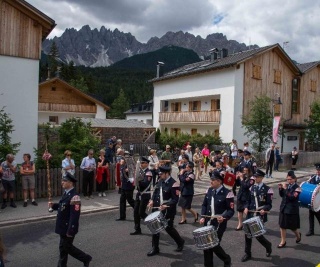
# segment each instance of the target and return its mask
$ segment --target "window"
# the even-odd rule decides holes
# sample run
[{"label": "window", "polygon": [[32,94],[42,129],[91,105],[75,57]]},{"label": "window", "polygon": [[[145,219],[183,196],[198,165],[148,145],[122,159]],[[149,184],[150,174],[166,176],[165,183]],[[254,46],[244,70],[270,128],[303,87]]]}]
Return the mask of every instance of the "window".
[{"label": "window", "polygon": [[58,118],[58,116],[49,116],[49,123],[56,124],[58,124],[59,123]]},{"label": "window", "polygon": [[274,70],[274,83],[281,84],[281,71],[279,70]]},{"label": "window", "polygon": [[171,135],[172,135],[176,136],[180,134],[181,130],[180,128],[171,128],[170,132],[171,130]]},{"label": "window", "polygon": [[214,136],[217,137],[219,137],[219,129],[216,129],[214,132]]},{"label": "window", "polygon": [[261,66],[253,64],[252,65],[252,78],[257,79],[262,79]]},{"label": "window", "polygon": [[299,95],[300,80],[296,78],[292,80],[292,113],[299,113],[299,109],[300,103],[299,104],[300,93]]},{"label": "window", "polygon": [[211,102],[211,110],[220,110],[220,99],[212,99]]},{"label": "window", "polygon": [[313,92],[316,92],[317,90],[317,81],[315,80],[311,80],[311,86],[310,90]]},{"label": "window", "polygon": [[201,109],[201,101],[190,101],[189,104],[189,111],[200,111]]},{"label": "window", "polygon": [[171,111],[174,112],[180,112],[181,110],[181,102],[174,102],[176,103],[171,103]]},{"label": "window", "polygon": [[168,111],[169,102],[168,101],[164,101],[163,106],[163,111],[166,112]]},{"label": "window", "polygon": [[56,91],[56,87],[51,87],[51,91]]},{"label": "window", "polygon": [[197,129],[191,129],[191,135],[196,135],[197,133]]}]

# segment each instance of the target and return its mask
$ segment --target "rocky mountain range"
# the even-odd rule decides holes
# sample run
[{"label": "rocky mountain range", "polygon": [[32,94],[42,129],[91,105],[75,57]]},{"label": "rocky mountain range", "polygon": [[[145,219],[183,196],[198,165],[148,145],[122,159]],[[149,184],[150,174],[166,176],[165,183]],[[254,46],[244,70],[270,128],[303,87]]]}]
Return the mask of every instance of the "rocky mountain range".
[{"label": "rocky mountain range", "polygon": [[[59,58],[68,64],[72,60],[77,66],[81,65],[93,67],[100,67],[109,66],[116,62],[131,56],[154,51],[159,49],[165,46],[172,45],[194,50],[201,58],[209,55],[209,50],[213,48],[226,48],[232,53],[247,50],[250,48],[243,43],[240,43],[234,40],[228,40],[226,36],[221,33],[210,34],[204,39],[200,36],[195,36],[187,32],[185,33],[181,31],[177,32],[168,32],[160,38],[156,37],[152,37],[147,43],[141,43],[130,33],[124,33],[116,29],[113,31],[102,26],[100,30],[96,29],[92,29],[87,25],[82,27],[79,31],[73,28],[67,30],[59,37],[55,37],[52,39],[46,39],[43,43],[43,51],[48,55],[53,42],[55,42],[59,51]],[[252,48],[258,48],[257,44],[249,47]]]}]

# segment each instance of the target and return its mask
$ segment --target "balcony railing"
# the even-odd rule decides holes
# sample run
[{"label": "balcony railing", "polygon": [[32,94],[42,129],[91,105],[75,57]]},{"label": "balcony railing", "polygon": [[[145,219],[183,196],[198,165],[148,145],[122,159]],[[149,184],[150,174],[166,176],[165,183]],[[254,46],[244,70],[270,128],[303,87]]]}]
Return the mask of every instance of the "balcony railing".
[{"label": "balcony railing", "polygon": [[185,122],[186,123],[220,123],[220,110],[215,110],[211,111],[198,111],[188,112],[190,111],[184,112],[159,112],[159,122],[162,123],[166,122],[173,123]]},{"label": "balcony railing", "polygon": [[38,110],[41,111],[45,111],[64,112],[85,113],[96,113],[96,106],[92,105],[80,105],[66,104],[46,103],[39,103],[38,106]]}]

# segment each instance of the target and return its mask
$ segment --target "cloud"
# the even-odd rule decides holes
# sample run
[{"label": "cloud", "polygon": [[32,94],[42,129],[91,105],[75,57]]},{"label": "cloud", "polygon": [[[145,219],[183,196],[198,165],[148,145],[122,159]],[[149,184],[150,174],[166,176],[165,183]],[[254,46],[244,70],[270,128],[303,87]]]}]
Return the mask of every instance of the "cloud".
[{"label": "cloud", "polygon": [[320,60],[317,45],[320,40],[318,28],[320,24],[320,1],[308,0],[252,0],[248,1],[228,0],[139,0],[89,0],[26,0],[31,4],[55,20],[57,25],[49,37],[60,36],[66,28],[80,29],[84,25],[88,25],[92,28],[99,28],[103,26],[112,30],[116,28],[124,32],[130,32],[141,42],[147,42],[150,38],[155,36],[160,37],[169,31],[182,31],[191,33],[205,38],[209,34],[220,32],[226,35],[228,39],[236,40],[247,44],[255,44],[262,46],[278,43],[282,46],[284,42],[290,41],[285,50],[291,57],[299,62],[304,62]]}]

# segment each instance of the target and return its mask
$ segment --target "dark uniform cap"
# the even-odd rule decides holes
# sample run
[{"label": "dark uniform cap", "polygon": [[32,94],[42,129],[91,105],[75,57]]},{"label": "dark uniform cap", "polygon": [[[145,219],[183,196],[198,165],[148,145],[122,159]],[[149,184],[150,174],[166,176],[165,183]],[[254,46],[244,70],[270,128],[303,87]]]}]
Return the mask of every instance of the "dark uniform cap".
[{"label": "dark uniform cap", "polygon": [[141,162],[145,162],[149,163],[150,162],[148,158],[144,157],[141,157],[140,163]]},{"label": "dark uniform cap", "polygon": [[211,174],[211,180],[219,179],[219,180],[223,181],[223,177],[221,175],[218,171],[213,171]]},{"label": "dark uniform cap", "polygon": [[238,153],[243,153],[243,150],[242,149],[238,149]]},{"label": "dark uniform cap", "polygon": [[67,171],[66,175],[61,179],[65,181],[70,181],[74,183],[78,181],[77,180],[73,175],[68,172]]},{"label": "dark uniform cap", "polygon": [[182,159],[186,159],[189,160],[189,156],[187,154],[183,154],[185,155],[182,155]]},{"label": "dark uniform cap", "polygon": [[296,178],[294,171],[290,170],[287,175],[288,176],[293,177],[291,178]]},{"label": "dark uniform cap", "polygon": [[159,173],[166,173],[171,172],[171,167],[167,166],[160,166],[159,169]]},{"label": "dark uniform cap", "polygon": [[186,164],[191,168],[194,168],[194,163],[190,161]]},{"label": "dark uniform cap", "polygon": [[320,163],[317,163],[315,164],[316,170],[320,170]]},{"label": "dark uniform cap", "polygon": [[264,177],[266,175],[262,170],[258,169],[257,169],[255,173],[254,172],[253,176],[258,177]]},{"label": "dark uniform cap", "polygon": [[250,156],[251,154],[249,151],[245,150],[244,153],[244,155],[246,155]]}]

